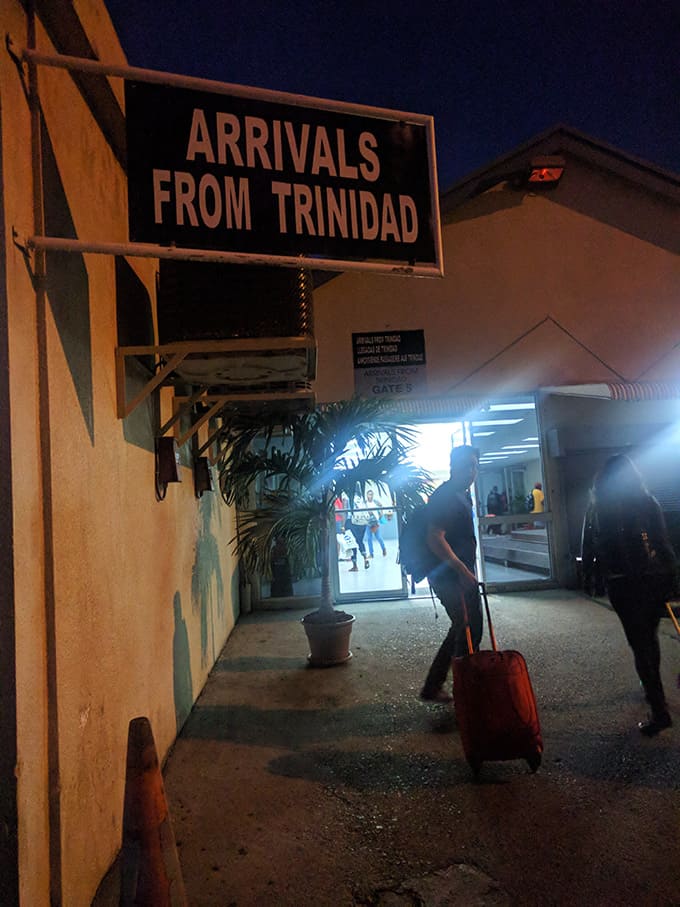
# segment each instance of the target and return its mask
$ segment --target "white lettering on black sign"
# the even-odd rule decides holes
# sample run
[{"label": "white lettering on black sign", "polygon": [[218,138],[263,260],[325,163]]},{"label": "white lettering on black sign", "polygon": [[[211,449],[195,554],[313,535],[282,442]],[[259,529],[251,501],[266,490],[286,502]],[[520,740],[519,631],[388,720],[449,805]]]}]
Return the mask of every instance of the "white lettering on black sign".
[{"label": "white lettering on black sign", "polygon": [[430,169],[425,125],[349,113],[128,81],[126,89],[130,239],[189,247],[278,254],[305,254],[334,258],[371,258],[424,264],[436,260],[430,196]]},{"label": "white lettering on black sign", "polygon": [[421,329],[400,332],[382,333],[352,334],[354,368],[355,372],[355,390],[359,393],[364,393],[376,396],[389,395],[401,396],[424,391],[426,361],[425,356],[424,333]]}]

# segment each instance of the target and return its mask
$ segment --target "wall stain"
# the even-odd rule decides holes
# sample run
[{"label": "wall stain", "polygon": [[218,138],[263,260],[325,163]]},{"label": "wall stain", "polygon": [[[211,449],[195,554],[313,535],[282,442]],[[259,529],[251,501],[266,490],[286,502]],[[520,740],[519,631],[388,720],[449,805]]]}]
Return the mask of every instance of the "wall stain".
[{"label": "wall stain", "polygon": [[[86,427],[92,443],[94,445],[94,422],[92,356],[90,324],[89,281],[83,254],[48,251],[46,255],[46,287],[51,309]],[[41,122],[45,209],[45,229],[47,235],[73,239],[78,237],[44,118]]]},{"label": "wall stain", "polygon": [[182,615],[181,595],[178,590],[174,596],[173,604],[174,612],[173,657],[173,673],[174,703],[176,718],[176,726],[178,734],[190,713],[193,703],[193,688],[191,670],[189,641],[186,623]]},{"label": "wall stain", "polygon": [[[140,346],[154,346],[154,336],[151,299],[147,288],[123,256],[116,256],[115,264],[117,342],[119,347]],[[122,421],[125,440],[149,451],[154,450],[154,439],[160,424],[159,395],[153,392]],[[154,357],[149,355],[126,356],[124,361],[125,377],[125,397],[128,402],[135,398],[139,392],[145,388],[154,372]]]},{"label": "wall stain", "polygon": [[211,530],[211,521],[217,509],[217,496],[213,493],[203,494],[200,500],[201,527],[196,545],[195,559],[192,571],[192,602],[194,613],[200,614],[201,642],[201,663],[204,668],[208,663],[209,653],[213,661],[216,657],[214,625],[215,611],[220,618],[224,613],[224,585],[222,573],[219,548],[216,537]]}]

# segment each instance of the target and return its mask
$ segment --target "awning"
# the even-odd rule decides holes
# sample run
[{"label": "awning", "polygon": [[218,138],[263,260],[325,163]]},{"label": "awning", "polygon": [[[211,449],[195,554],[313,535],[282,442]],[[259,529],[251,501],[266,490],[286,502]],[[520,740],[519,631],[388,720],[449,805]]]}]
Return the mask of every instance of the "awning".
[{"label": "awning", "polygon": [[680,398],[680,385],[657,382],[636,382],[634,383],[615,383],[607,385],[610,391],[611,399],[617,400],[640,401],[675,399]]},{"label": "awning", "polygon": [[458,397],[408,398],[394,398],[390,402],[396,411],[417,419],[446,420],[464,420],[470,414],[477,411],[488,402],[488,397],[466,396]]},{"label": "awning", "polygon": [[543,392],[559,395],[595,398],[634,402],[680,399],[680,384],[657,382],[619,382],[617,383],[605,383],[563,386],[543,388]]}]

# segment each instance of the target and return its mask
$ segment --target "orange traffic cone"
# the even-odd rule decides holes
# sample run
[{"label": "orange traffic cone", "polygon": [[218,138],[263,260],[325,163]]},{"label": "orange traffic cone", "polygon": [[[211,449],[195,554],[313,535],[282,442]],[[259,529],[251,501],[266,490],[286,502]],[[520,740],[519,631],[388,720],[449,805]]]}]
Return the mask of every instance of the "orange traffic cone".
[{"label": "orange traffic cone", "polygon": [[132,719],[129,725],[124,804],[120,907],[186,907],[187,901],[158,758],[150,723],[146,717]]}]

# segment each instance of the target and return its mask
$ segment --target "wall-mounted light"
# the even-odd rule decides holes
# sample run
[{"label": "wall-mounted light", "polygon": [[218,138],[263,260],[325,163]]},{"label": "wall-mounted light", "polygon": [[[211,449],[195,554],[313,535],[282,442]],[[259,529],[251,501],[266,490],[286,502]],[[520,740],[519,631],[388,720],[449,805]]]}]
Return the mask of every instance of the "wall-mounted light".
[{"label": "wall-mounted light", "polygon": [[465,197],[472,198],[502,183],[506,183],[510,189],[521,191],[531,191],[550,190],[556,188],[560,181],[566,168],[566,159],[559,155],[539,155],[530,159],[528,163],[523,163],[513,170],[497,171],[476,183],[470,190]]},{"label": "wall-mounted light", "polygon": [[193,469],[194,473],[194,486],[196,498],[200,498],[205,491],[214,491],[213,473],[209,461],[207,457],[197,457],[194,461]]},{"label": "wall-mounted light", "polygon": [[180,459],[179,449],[175,437],[163,436],[155,438],[155,469],[156,493],[159,500],[165,499],[168,484],[172,482],[181,482]]},{"label": "wall-mounted light", "polygon": [[527,187],[531,189],[553,189],[558,185],[563,175],[566,163],[564,157],[553,155],[537,157],[531,160],[530,168],[527,179]]}]

